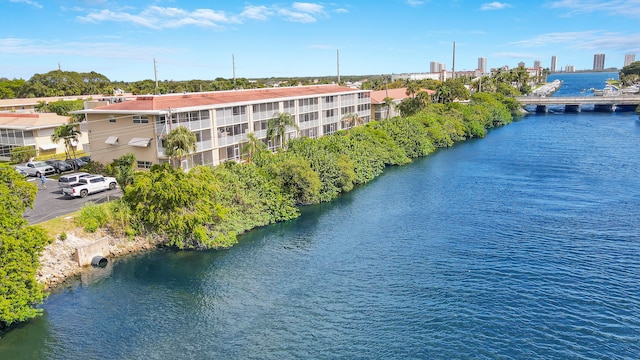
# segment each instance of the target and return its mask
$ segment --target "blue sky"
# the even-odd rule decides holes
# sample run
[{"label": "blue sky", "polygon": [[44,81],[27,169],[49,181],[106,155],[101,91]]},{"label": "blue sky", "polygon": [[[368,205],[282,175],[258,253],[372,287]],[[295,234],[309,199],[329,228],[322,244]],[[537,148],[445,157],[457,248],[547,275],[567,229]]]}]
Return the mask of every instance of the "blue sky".
[{"label": "blue sky", "polygon": [[454,0],[381,0],[377,1],[333,0],[326,2],[282,2],[275,0],[222,1],[139,0],[135,1],[103,0],[0,0],[0,77],[29,79],[32,75],[58,69],[81,72],[97,71],[113,81],[133,81],[154,78],[154,58],[158,80],[178,80],[228,78],[233,76],[233,53],[236,76],[250,78],[269,77],[322,76],[337,75],[337,53],[339,49],[341,75],[385,74],[411,72],[428,72],[431,60],[443,63],[451,70],[454,41],[456,45],[456,70],[474,70],[480,57],[487,57],[487,67],[516,66],[522,60],[529,67],[538,59],[544,67],[550,67],[551,55],[557,55],[558,67],[573,65],[577,69],[592,69],[594,53],[605,53],[605,67],[623,67],[624,53],[634,53],[640,61],[640,0],[476,1]]}]

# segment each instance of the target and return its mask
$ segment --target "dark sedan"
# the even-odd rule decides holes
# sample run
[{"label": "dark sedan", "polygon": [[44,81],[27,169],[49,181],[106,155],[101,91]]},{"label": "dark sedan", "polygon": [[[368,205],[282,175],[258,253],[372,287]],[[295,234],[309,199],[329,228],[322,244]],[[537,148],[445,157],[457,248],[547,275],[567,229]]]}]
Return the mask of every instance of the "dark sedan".
[{"label": "dark sedan", "polygon": [[64,161],[73,167],[73,169],[77,170],[88,163],[80,159],[76,159],[70,158],[71,159],[67,159]]},{"label": "dark sedan", "polygon": [[61,160],[46,160],[45,163],[51,166],[55,169],[55,172],[59,174],[66,171],[70,171],[73,170],[73,165]]}]

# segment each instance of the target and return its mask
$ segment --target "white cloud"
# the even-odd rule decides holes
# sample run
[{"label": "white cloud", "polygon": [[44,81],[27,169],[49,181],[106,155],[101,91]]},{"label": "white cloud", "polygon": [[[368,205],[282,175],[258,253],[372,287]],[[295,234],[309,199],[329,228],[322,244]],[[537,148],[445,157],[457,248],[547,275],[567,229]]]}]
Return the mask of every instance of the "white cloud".
[{"label": "white cloud", "polygon": [[247,6],[244,10],[240,15],[241,17],[256,20],[266,20],[270,17],[274,15],[274,12],[265,6]]},{"label": "white cloud", "polygon": [[626,34],[597,30],[592,31],[574,32],[561,32],[541,34],[532,38],[522,40],[509,44],[524,47],[541,47],[551,45],[556,46],[564,46],[569,48],[587,50],[598,50],[596,51],[611,49],[621,50],[638,48],[637,47],[640,42],[640,33],[632,34]]},{"label": "white cloud", "polygon": [[407,4],[411,6],[419,6],[425,3],[423,2],[425,1],[415,0],[407,0]]},{"label": "white cloud", "polygon": [[[224,28],[224,24],[240,23],[241,19],[266,20],[276,15],[280,16],[287,21],[303,23],[312,23],[317,22],[319,17],[328,17],[323,5],[304,2],[295,2],[288,8],[272,8],[265,6],[246,6],[239,15],[228,15],[223,12],[210,9],[198,9],[191,11],[179,8],[171,7],[150,6],[137,13],[129,9],[116,11],[107,9],[90,12],[84,16],[77,16],[78,21],[89,23],[114,22],[129,23],[148,28],[154,29],[175,28],[187,26],[196,26],[208,28]],[[335,12],[349,12],[345,9],[340,8]]]},{"label": "white cloud", "polygon": [[484,11],[491,10],[499,10],[511,7],[511,5],[506,3],[494,2],[490,2],[492,3],[485,3],[481,5],[480,10]]},{"label": "white cloud", "polygon": [[313,23],[317,21],[315,17],[307,13],[301,12],[297,12],[286,9],[282,9],[277,12],[281,15],[287,20],[292,22],[309,23]]},{"label": "white cloud", "polygon": [[294,9],[302,12],[311,13],[324,13],[324,7],[321,5],[313,3],[294,2],[292,6]]},{"label": "white cloud", "polygon": [[278,10],[278,14],[282,16],[285,20],[293,22],[308,23],[313,23],[317,22],[319,16],[324,17],[328,17],[322,5],[311,3],[294,2],[291,9],[282,9]]},{"label": "white cloud", "polygon": [[333,10],[337,13],[349,13],[349,10],[348,10],[344,8],[339,8],[335,10]]},{"label": "white cloud", "polygon": [[630,17],[636,17],[640,16],[640,0],[562,0],[558,1],[550,1],[545,4],[546,7],[556,9],[563,9],[568,10],[567,15],[578,15],[596,12],[600,12],[609,14]]},{"label": "white cloud", "polygon": [[150,6],[138,14],[134,14],[123,11],[117,12],[105,9],[100,11],[90,13],[85,16],[76,17],[79,21],[84,22],[96,23],[109,21],[116,22],[126,22],[153,29],[174,28],[191,25],[202,27],[215,28],[222,28],[222,24],[239,22],[237,18],[227,16],[223,13],[208,9],[197,9],[193,11],[188,11],[178,8]]},{"label": "white cloud", "polygon": [[10,2],[15,3],[21,3],[25,4],[38,8],[43,8],[43,6],[39,3],[35,1],[29,0],[10,0]]}]

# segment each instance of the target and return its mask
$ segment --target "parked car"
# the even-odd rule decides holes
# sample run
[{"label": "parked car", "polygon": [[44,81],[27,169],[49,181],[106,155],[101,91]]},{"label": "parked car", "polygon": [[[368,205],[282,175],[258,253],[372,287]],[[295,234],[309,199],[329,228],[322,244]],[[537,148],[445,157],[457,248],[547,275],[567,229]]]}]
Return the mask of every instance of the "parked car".
[{"label": "parked car", "polygon": [[17,172],[25,177],[28,177],[29,176],[27,172],[22,169],[16,168],[16,170]]},{"label": "parked car", "polygon": [[64,161],[60,160],[47,160],[44,162],[51,166],[55,169],[56,173],[60,174],[60,173],[73,170],[73,166],[70,164]]},{"label": "parked car", "polygon": [[87,163],[91,162],[92,160],[91,161],[91,156],[81,156],[79,159]]},{"label": "parked car", "polygon": [[63,188],[62,191],[64,195],[75,197],[81,197],[83,198],[90,194],[102,191],[115,189],[117,185],[116,179],[112,177],[106,177],[99,175],[91,175],[91,176],[80,178],[78,183],[75,184],[71,187]]},{"label": "parked car", "polygon": [[75,172],[77,173],[73,173],[60,176],[58,182],[58,186],[62,189],[71,187],[78,183],[80,178],[82,178],[92,176],[91,174],[84,172]]},{"label": "parked car", "polygon": [[42,161],[30,161],[23,165],[16,165],[15,168],[22,171],[26,172],[30,176],[39,177],[43,174],[46,175],[55,174],[55,169],[51,166]]},{"label": "parked car", "polygon": [[73,159],[69,158],[71,159],[67,159],[64,161],[73,166],[73,168],[77,170],[78,169],[87,164],[88,163],[80,159]]}]

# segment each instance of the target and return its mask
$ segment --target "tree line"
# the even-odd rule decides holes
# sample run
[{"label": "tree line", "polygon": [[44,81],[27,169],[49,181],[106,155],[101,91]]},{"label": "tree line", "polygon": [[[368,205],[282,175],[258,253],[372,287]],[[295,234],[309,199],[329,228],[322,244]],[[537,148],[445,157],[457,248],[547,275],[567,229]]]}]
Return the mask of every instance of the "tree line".
[{"label": "tree line", "polygon": [[[280,86],[291,86],[321,84],[329,84],[335,82],[335,77],[328,77],[272,78],[258,79],[252,80],[245,78],[227,79],[219,77],[213,80],[188,80],[184,81],[166,80],[156,82],[150,79],[130,82],[109,80],[106,76],[92,71],[87,73],[71,71],[54,70],[44,74],[34,74],[29,80],[0,78],[0,99],[29,98],[65,96],[92,95],[102,95],[109,96],[114,95],[114,90],[121,90],[135,95],[214,91],[241,89],[249,89],[270,87],[276,84]],[[341,83],[367,78],[364,76],[342,77]]]}]

